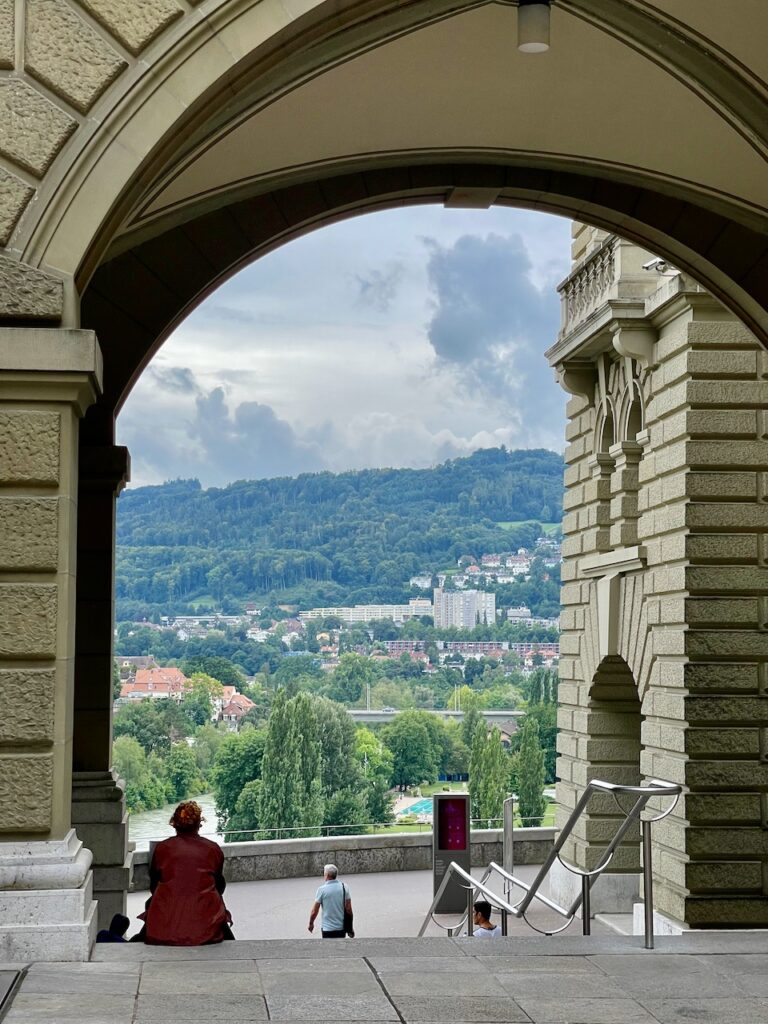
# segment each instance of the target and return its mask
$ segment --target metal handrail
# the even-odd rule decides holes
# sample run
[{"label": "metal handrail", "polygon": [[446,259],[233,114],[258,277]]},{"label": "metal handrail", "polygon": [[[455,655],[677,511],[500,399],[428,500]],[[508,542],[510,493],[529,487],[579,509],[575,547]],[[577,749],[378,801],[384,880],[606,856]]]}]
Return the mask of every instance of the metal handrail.
[{"label": "metal handrail", "polygon": [[[581,906],[583,934],[590,934],[590,894],[593,885],[610,863],[616,850],[632,826],[640,820],[642,832],[645,913],[645,947],[653,949],[653,897],[651,825],[673,811],[682,792],[680,785],[657,779],[652,779],[640,786],[625,786],[594,779],[590,782],[574,808],[540,870],[529,885],[492,861],[479,881],[454,862],[449,865],[418,934],[423,936],[451,876],[456,875],[466,883],[464,887],[468,889],[468,909],[458,924],[448,929],[452,935],[466,920],[471,935],[472,907],[475,892],[482,892],[494,906],[501,910],[504,925],[508,914],[523,920],[534,930],[539,931],[526,917],[526,912],[535,899],[567,920],[563,928],[542,933],[552,935],[569,927]],[[597,866],[590,871],[584,871],[564,861],[559,854],[594,793],[611,793],[624,819],[606,848]],[[556,860],[582,880],[581,892],[566,909],[538,891]],[[499,896],[485,884],[494,873],[504,879],[507,896],[515,885],[523,890],[523,896],[516,904]],[[640,818],[651,798],[673,797],[672,803],[664,812],[651,818]],[[629,811],[622,807],[619,798],[625,795],[636,797]]]}]

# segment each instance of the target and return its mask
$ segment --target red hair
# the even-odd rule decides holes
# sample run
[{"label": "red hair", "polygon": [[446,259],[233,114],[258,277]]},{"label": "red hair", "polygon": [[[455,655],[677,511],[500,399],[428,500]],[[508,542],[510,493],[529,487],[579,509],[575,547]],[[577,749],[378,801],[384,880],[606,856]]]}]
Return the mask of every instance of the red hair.
[{"label": "red hair", "polygon": [[194,801],[184,801],[177,806],[169,822],[178,832],[194,832],[198,831],[204,818],[203,818],[201,805]]}]

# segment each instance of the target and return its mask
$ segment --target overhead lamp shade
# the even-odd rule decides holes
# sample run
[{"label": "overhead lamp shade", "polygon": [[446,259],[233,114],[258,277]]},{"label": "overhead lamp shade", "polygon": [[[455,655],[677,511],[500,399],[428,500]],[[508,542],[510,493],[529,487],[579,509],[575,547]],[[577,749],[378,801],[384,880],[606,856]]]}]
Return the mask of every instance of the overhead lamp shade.
[{"label": "overhead lamp shade", "polygon": [[521,52],[532,53],[544,52],[549,49],[550,41],[550,2],[530,2],[530,0],[520,0],[518,10],[518,48]]}]

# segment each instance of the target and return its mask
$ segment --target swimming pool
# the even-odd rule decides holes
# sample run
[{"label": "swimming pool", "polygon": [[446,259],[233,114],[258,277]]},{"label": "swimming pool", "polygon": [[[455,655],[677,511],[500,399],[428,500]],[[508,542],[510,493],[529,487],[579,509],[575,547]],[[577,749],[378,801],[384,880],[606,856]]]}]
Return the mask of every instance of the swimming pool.
[{"label": "swimming pool", "polygon": [[425,798],[399,811],[397,816],[414,814],[419,815],[432,815],[433,811],[433,803],[432,798]]}]

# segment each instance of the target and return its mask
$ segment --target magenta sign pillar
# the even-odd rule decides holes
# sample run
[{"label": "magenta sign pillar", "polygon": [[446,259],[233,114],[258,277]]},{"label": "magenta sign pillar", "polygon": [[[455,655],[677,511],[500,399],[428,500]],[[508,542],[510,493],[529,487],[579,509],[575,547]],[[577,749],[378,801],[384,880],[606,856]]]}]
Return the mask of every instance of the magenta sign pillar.
[{"label": "magenta sign pillar", "polygon": [[[433,801],[433,891],[436,895],[451,861],[455,862],[466,871],[470,872],[470,800],[467,794],[436,794]],[[462,913],[467,907],[467,891],[460,878],[453,876],[449,881],[439,903],[435,909],[435,913]]]}]

